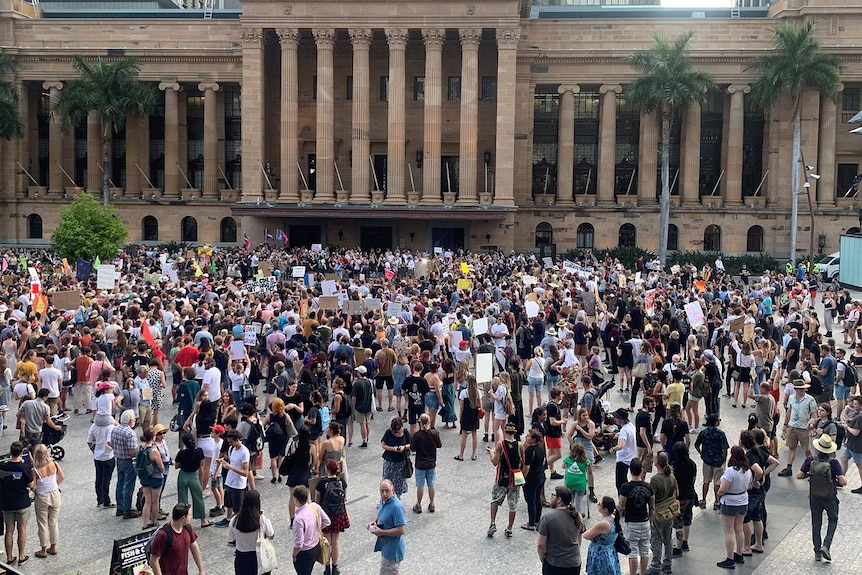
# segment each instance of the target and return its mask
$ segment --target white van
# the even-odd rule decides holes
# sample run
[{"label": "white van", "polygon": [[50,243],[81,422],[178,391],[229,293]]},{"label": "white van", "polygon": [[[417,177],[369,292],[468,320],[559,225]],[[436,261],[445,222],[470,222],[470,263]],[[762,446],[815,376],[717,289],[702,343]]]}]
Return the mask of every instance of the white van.
[{"label": "white van", "polygon": [[815,273],[822,277],[826,281],[830,281],[834,278],[837,278],[839,274],[840,252],[834,252],[826,256],[819,262],[815,264]]}]

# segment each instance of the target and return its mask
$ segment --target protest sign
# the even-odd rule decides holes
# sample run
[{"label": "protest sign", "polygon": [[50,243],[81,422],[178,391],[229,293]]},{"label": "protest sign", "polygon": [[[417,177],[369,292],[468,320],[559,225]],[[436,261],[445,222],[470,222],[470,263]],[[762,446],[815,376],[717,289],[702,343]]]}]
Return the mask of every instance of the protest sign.
[{"label": "protest sign", "polygon": [[472,280],[465,278],[459,278],[457,281],[457,290],[472,290]]},{"label": "protest sign", "polygon": [[754,340],[755,330],[755,323],[745,323],[743,327],[743,342],[751,342]]},{"label": "protest sign", "polygon": [[339,308],[337,295],[332,296],[321,296],[318,301],[319,301],[319,309],[324,310],[338,310]]},{"label": "protest sign", "polygon": [[292,268],[291,277],[300,279],[304,278],[305,274],[305,266],[293,266]]},{"label": "protest sign", "polygon": [[463,338],[463,333],[457,330],[449,331],[449,345],[450,351],[454,353],[459,350],[459,345]]},{"label": "protest sign", "polygon": [[366,298],[364,301],[365,305],[365,309],[373,310],[377,310],[382,309],[382,303],[381,299],[377,298]]},{"label": "protest sign", "polygon": [[538,316],[539,310],[539,305],[534,301],[527,301],[524,306],[528,316],[528,318],[533,318]]},{"label": "protest sign", "polygon": [[476,355],[476,379],[477,383],[487,383],[492,381],[493,377],[493,353],[480,353]]},{"label": "protest sign", "polygon": [[474,336],[482,335],[488,333],[488,319],[489,318],[485,317],[474,320],[472,328]]},{"label": "protest sign", "polygon": [[648,316],[652,316],[654,312],[656,289],[652,289],[645,292],[645,297],[644,302],[645,306],[645,310]]},{"label": "protest sign", "polygon": [[402,304],[399,302],[392,302],[387,305],[385,316],[388,317],[394,317],[399,318],[401,314],[402,308]]},{"label": "protest sign", "polygon": [[244,345],[255,346],[257,342],[257,335],[254,325],[245,325],[244,328],[244,339],[243,341]]},{"label": "protest sign", "polygon": [[692,328],[696,328],[704,324],[704,317],[703,310],[698,302],[692,302],[685,304],[684,308],[690,325]]},{"label": "protest sign", "polygon": [[59,291],[54,293],[51,298],[53,307],[59,310],[77,310],[82,302],[80,290],[69,290],[67,291]]},{"label": "protest sign", "polygon": [[730,333],[736,333],[744,328],[745,322],[745,316],[739,317],[732,320],[729,325],[729,329]]},{"label": "protest sign", "polygon": [[337,282],[333,280],[325,280],[321,282],[322,296],[335,296],[338,290]]}]

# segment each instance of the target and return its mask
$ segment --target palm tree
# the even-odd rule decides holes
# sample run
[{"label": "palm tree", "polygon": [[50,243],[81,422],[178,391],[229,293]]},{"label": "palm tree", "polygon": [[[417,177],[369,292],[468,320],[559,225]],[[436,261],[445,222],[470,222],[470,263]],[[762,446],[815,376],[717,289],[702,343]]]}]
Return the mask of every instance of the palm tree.
[{"label": "palm tree", "polygon": [[[786,95],[791,101],[793,134],[792,147],[792,167],[791,180],[792,198],[790,260],[795,266],[798,208],[797,195],[800,191],[800,168],[802,164],[801,141],[801,104],[803,92],[806,88],[818,90],[822,96],[834,99],[838,95],[840,84],[838,75],[840,59],[837,55],[822,53],[820,44],[813,35],[814,23],[808,22],[800,28],[786,22],[773,31],[774,52],[754,58],[748,68],[760,72],[761,77],[753,83],[751,93],[753,98],[764,110],[768,110],[781,94]],[[810,250],[813,257],[813,244]],[[814,233],[812,224],[812,239]]]},{"label": "palm tree", "polygon": [[5,54],[0,56],[0,137],[9,140],[23,136],[23,131],[19,113],[19,94],[16,84],[7,78],[17,69],[17,61]]},{"label": "palm tree", "polygon": [[111,166],[111,150],[112,136],[124,128],[127,115],[146,116],[155,108],[155,90],[153,85],[138,80],[140,69],[136,59],[130,58],[108,62],[100,58],[95,61],[88,61],[77,55],[73,58],[73,66],[79,75],[78,79],[69,81],[61,92],[52,111],[60,115],[61,127],[64,132],[68,132],[86,120],[90,111],[97,111],[101,119],[102,142],[103,180],[102,188],[104,205],[108,203]]},{"label": "palm tree", "polygon": [[686,108],[693,103],[705,103],[708,92],[715,89],[712,77],[707,73],[695,71],[690,57],[686,53],[694,32],[687,32],[671,42],[664,35],[655,35],[653,44],[649,49],[635,53],[628,57],[628,62],[635,70],[645,75],[626,86],[625,95],[632,102],[641,104],[648,112],[660,111],[661,117],[661,178],[659,256],[662,267],[666,264],[670,207],[670,191],[669,162],[671,129],[675,111]]}]

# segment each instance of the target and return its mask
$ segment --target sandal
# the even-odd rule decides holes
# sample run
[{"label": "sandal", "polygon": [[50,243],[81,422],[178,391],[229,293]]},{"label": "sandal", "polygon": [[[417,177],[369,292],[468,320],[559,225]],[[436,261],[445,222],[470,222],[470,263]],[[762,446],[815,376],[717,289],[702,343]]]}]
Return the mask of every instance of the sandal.
[{"label": "sandal", "polygon": [[213,525],[213,522],[209,522],[208,520],[208,522],[201,524],[199,528],[201,528],[201,529],[209,527]]},{"label": "sandal", "polygon": [[460,461],[464,461],[463,457],[461,456],[456,456],[455,455],[454,460]]},{"label": "sandal", "polygon": [[475,454],[471,456],[471,460],[475,461],[477,458],[477,457]]},{"label": "sandal", "polygon": [[29,561],[30,557],[29,555],[25,555],[24,557],[19,559],[18,561],[18,565],[22,565]]},{"label": "sandal", "polygon": [[35,557],[44,559],[48,556],[47,552],[44,552],[40,550],[34,553]]},{"label": "sandal", "polygon": [[531,531],[535,531],[536,529],[537,528],[533,525],[526,523],[527,524],[522,524],[520,527],[525,530]]},{"label": "sandal", "polygon": [[414,513],[421,514],[422,512],[422,508],[420,504],[419,503],[415,503],[412,509]]}]

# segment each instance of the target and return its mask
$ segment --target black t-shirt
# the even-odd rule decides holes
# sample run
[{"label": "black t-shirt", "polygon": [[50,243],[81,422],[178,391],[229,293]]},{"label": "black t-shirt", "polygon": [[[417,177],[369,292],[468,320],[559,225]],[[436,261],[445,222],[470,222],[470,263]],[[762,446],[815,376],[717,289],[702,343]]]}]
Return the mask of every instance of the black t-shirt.
[{"label": "black t-shirt", "polygon": [[697,465],[689,459],[686,464],[679,462],[673,467],[673,474],[676,479],[680,500],[691,499],[697,499],[695,485],[695,481],[697,473]]},{"label": "black t-shirt", "polygon": [[546,465],[546,453],[543,445],[540,443],[535,445],[527,445],[525,449],[524,466],[529,466],[527,480],[538,482],[544,473]]},{"label": "black t-shirt", "polygon": [[137,374],[139,367],[146,365],[148,365],[149,359],[146,355],[140,355],[136,354],[129,357],[126,361],[126,365],[133,377]]},{"label": "black t-shirt", "polygon": [[[764,455],[762,451],[758,449],[753,449],[746,452],[746,456],[750,466],[756,464],[760,465],[761,469],[765,469],[767,460],[762,456]],[[765,493],[762,480],[759,487],[749,489],[749,493],[756,494],[760,494]]]},{"label": "black t-shirt", "polygon": [[554,438],[558,438],[562,437],[562,425],[554,425],[550,422],[552,417],[559,420],[563,419],[560,407],[552,401],[547,404],[546,409],[548,418],[547,421],[547,437]]},{"label": "black t-shirt", "polygon": [[652,437],[650,417],[648,412],[644,411],[640,411],[635,415],[636,443],[637,447],[644,448],[648,447],[643,441],[641,437],[640,431],[642,428],[646,428],[647,437]]},{"label": "black t-shirt", "polygon": [[689,426],[684,420],[677,420],[676,422],[672,419],[665,419],[662,424],[661,431],[666,437],[666,443],[665,448],[668,453],[671,463],[673,463],[673,447],[676,442],[684,440],[684,438],[689,432]]},{"label": "black t-shirt", "polygon": [[176,463],[179,464],[180,471],[191,472],[195,472],[199,469],[201,461],[205,458],[202,448],[186,449],[179,450],[175,458]]},{"label": "black t-shirt", "polygon": [[0,464],[0,470],[9,474],[0,478],[0,510],[5,511],[14,511],[24,509],[30,507],[31,503],[29,495],[28,487],[33,478],[32,469],[28,464],[22,461],[18,462],[7,461],[7,462]]},{"label": "black t-shirt", "polygon": [[620,497],[626,497],[625,512],[625,521],[630,523],[639,522],[646,522],[649,518],[649,503],[650,499],[654,494],[650,485],[643,481],[630,481],[622,485],[620,489]]},{"label": "black t-shirt", "polygon": [[402,393],[407,396],[409,410],[413,412],[423,412],[425,409],[424,398],[430,391],[427,381],[423,377],[410,375],[406,377],[402,387]]},{"label": "black t-shirt", "polygon": [[792,338],[788,343],[785,353],[785,357],[787,362],[791,362],[795,364],[799,359],[800,341],[796,338]]}]

